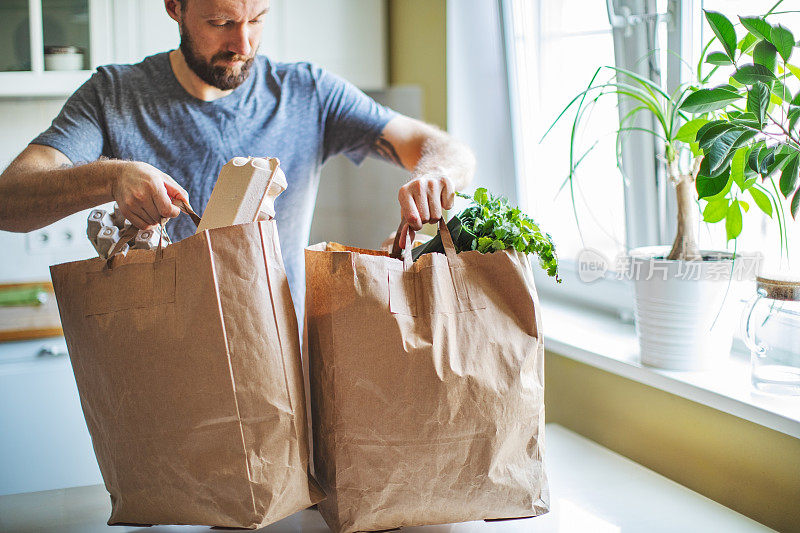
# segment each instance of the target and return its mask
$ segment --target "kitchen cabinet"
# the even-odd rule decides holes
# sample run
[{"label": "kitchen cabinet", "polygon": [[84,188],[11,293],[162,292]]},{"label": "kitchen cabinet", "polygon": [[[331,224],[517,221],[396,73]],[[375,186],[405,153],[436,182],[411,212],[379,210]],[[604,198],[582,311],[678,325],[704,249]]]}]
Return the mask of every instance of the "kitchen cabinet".
[{"label": "kitchen cabinet", "polygon": [[32,97],[65,95],[69,94],[91,75],[92,70],[98,65],[109,62],[112,58],[109,28],[110,6],[109,0],[3,0],[0,4],[0,97]]},{"label": "kitchen cabinet", "polygon": [[0,495],[95,484],[102,481],[82,412],[76,385],[63,336],[54,338],[0,343],[0,451]]},{"label": "kitchen cabinet", "polygon": [[[179,42],[177,25],[165,12],[163,0],[1,0],[0,5],[0,97],[48,97],[67,96],[89,77],[97,66],[109,63],[132,63],[152,54],[176,48]],[[386,87],[387,68],[386,2],[382,0],[271,0],[270,13],[265,17],[261,51],[276,61],[312,61],[366,89],[376,90]],[[78,70],[65,70],[70,58]]]}]

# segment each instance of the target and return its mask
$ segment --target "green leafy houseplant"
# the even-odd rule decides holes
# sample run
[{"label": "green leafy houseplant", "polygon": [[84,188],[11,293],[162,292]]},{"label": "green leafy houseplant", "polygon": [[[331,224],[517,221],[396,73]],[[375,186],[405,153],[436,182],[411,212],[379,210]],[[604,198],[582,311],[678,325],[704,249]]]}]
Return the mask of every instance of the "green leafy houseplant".
[{"label": "green leafy houseplant", "polygon": [[[785,211],[780,196],[790,200],[791,217],[796,218],[800,209],[800,194],[798,176],[800,163],[800,67],[789,62],[798,45],[789,28],[768,22],[769,13],[762,17],[738,17],[746,33],[739,40],[734,24],[721,13],[706,11],[705,18],[724,51],[708,51],[713,40],[706,47],[698,69],[698,78],[704,83],[721,68],[730,71],[729,83],[712,88],[697,88],[681,102],[680,110],[696,116],[682,128],[685,138],[704,155],[695,179],[698,197],[706,201],[702,218],[709,223],[725,221],[727,239],[735,239],[742,232],[742,211],[749,210],[749,199],[769,217],[776,219],[779,226],[782,249],[788,252]],[[710,72],[703,77],[702,65],[711,65]]]},{"label": "green leafy houseplant", "polygon": [[[667,178],[674,186],[677,203],[677,230],[671,249],[660,246],[642,247],[629,253],[636,303],[634,307],[642,364],[673,370],[697,370],[711,368],[730,354],[734,318],[731,305],[725,305],[728,286],[734,275],[732,253],[701,254],[696,239],[700,197],[706,204],[702,214],[706,222],[724,222],[729,240],[738,237],[742,230],[742,212],[749,209],[749,198],[768,215],[783,209],[776,189],[772,192],[762,180],[781,171],[781,192],[786,198],[797,189],[800,144],[794,130],[798,120],[800,103],[787,87],[790,77],[800,73],[788,61],[796,42],[788,29],[768,23],[764,17],[740,18],[748,34],[738,41],[734,25],[719,13],[705,13],[716,37],[702,52],[706,62],[713,64],[712,71],[703,77],[703,68],[698,67],[698,84],[682,84],[671,92],[638,73],[613,67],[599,67],[586,89],[575,96],[556,118],[551,129],[570,111],[574,111],[569,149],[569,173],[565,181],[572,193],[577,170],[586,155],[577,153],[577,133],[590,116],[594,104],[607,95],[616,97],[621,110],[617,138],[617,160],[622,168],[622,139],[632,134],[648,136],[661,144]],[[727,64],[734,72],[729,84],[707,89],[710,78]],[[707,52],[717,38],[723,44],[724,52]],[[782,236],[785,244],[785,221],[778,217]],[[574,192],[571,203],[577,212]],[[754,57],[751,65],[746,58]]]},{"label": "green leafy houseplant", "polygon": [[[747,33],[739,40],[734,26],[723,14],[705,11],[705,17],[716,37],[704,49],[697,71],[699,85],[683,84],[670,94],[652,81],[627,70],[606,66],[598,69],[586,89],[575,97],[559,115],[545,136],[573,106],[576,110],[572,125],[568,182],[572,192],[576,172],[584,156],[576,154],[576,133],[594,105],[603,95],[615,94],[634,103],[622,118],[617,135],[618,160],[621,164],[620,146],[623,136],[635,131],[649,133],[662,142],[668,179],[675,187],[678,211],[676,236],[667,259],[697,260],[702,258],[696,243],[696,223],[697,199],[704,199],[703,220],[709,223],[725,222],[727,240],[738,238],[743,228],[742,213],[750,209],[750,201],[779,224],[782,247],[787,248],[785,212],[780,197],[791,198],[791,214],[795,218],[800,210],[798,171],[800,167],[800,88],[793,95],[791,87],[800,79],[800,67],[788,62],[797,44],[791,31],[783,26],[770,24],[766,17],[738,17]],[[711,88],[703,87],[720,68],[731,68],[729,84]],[[643,114],[652,119],[653,129],[634,122]],[[722,43],[723,51],[708,51],[715,39]],[[602,71],[612,71],[612,78],[606,81],[597,81]],[[703,76],[703,64],[712,66],[712,70]],[[780,176],[778,188],[771,178]]]},{"label": "green leafy houseplant", "polygon": [[[537,224],[517,207],[512,207],[505,198],[490,195],[485,188],[478,188],[472,197],[461,193],[455,193],[460,197],[472,200],[471,204],[457,215],[453,216],[447,224],[457,252],[476,250],[482,253],[491,253],[498,250],[513,249],[526,254],[534,254],[538,257],[541,268],[560,283],[557,273],[558,263],[555,247],[549,234],[542,232]],[[413,249],[412,256],[414,260],[424,254],[434,252],[444,253],[440,235],[438,233],[433,239]]]},{"label": "green leafy houseplant", "polygon": [[[696,240],[696,196],[694,190],[694,180],[700,166],[700,152],[690,153],[689,135],[686,128],[680,125],[690,118],[681,110],[681,104],[692,91],[692,87],[685,83],[670,93],[651,80],[631,71],[611,66],[603,66],[596,70],[586,89],[574,97],[557,117],[542,138],[543,141],[553,128],[563,119],[570,109],[576,109],[572,123],[569,150],[569,172],[564,184],[569,186],[576,218],[574,183],[579,166],[588,152],[578,155],[577,150],[577,135],[580,128],[588,118],[593,106],[604,96],[613,95],[632,104],[621,118],[616,137],[618,167],[622,168],[622,146],[625,136],[635,132],[645,133],[653,136],[662,144],[668,179],[675,187],[677,198],[677,232],[667,259],[694,260],[702,259]],[[609,71],[611,75],[609,79],[599,80],[600,76]]]}]

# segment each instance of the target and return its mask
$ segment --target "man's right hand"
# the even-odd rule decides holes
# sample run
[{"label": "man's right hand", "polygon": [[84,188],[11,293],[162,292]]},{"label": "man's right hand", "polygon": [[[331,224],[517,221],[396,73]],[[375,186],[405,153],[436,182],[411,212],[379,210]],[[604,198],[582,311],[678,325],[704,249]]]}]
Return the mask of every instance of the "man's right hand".
[{"label": "man's right hand", "polygon": [[31,144],[18,156],[0,176],[0,230],[26,232],[41,228],[73,213],[115,200],[126,218],[140,229],[148,229],[166,218],[176,217],[180,210],[172,204],[173,200],[182,199],[188,203],[188,193],[166,174],[146,163],[105,159],[83,164],[75,165],[60,151],[48,146]]},{"label": "man's right hand", "polygon": [[121,213],[133,224],[140,229],[148,229],[160,223],[161,219],[177,217],[180,213],[179,209],[172,203],[173,199],[181,199],[188,203],[188,193],[169,176],[151,165],[141,162],[127,162],[119,162],[120,166],[118,173],[111,183],[111,190],[112,196],[119,206]]}]

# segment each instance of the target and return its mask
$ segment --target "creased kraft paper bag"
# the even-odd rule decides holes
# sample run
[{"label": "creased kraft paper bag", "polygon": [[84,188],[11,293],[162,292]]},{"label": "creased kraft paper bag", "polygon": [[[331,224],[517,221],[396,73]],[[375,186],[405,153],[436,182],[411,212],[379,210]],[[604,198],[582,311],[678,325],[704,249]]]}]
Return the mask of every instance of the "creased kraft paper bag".
[{"label": "creased kraft paper bag", "polygon": [[548,512],[549,496],[542,460],[544,423],[543,370],[544,353],[539,305],[527,257],[515,251],[456,253],[443,222],[440,227],[448,254],[426,254],[413,264],[408,253],[402,262],[384,253],[345,247],[329,242],[306,248],[308,338],[315,475],[328,496],[318,507],[329,526],[336,532],[381,530],[404,526],[534,516]]},{"label": "creased kraft paper bag", "polygon": [[103,478],[113,503],[109,524],[193,524],[253,528],[272,523],[318,501],[323,496],[308,473],[308,442],[297,325],[280,251],[275,220],[209,230],[157,251],[134,250],[114,257],[110,265],[98,258],[50,267],[62,323],[86,421]]}]

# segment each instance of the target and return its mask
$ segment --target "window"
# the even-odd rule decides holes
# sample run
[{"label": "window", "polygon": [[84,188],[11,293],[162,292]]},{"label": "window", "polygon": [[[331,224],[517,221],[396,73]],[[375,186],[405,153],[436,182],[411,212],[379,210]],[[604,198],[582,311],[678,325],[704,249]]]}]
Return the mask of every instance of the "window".
[{"label": "window", "polygon": [[550,124],[575,95],[585,88],[598,65],[613,64],[614,54],[612,35],[603,3],[568,0],[563,2],[523,2],[527,9],[539,9],[525,15],[524,26],[515,35],[518,63],[518,87],[527,93],[519,96],[520,105],[527,108],[520,118],[521,150],[525,158],[520,168],[526,189],[521,196],[541,224],[559,244],[559,252],[562,258],[574,258],[584,246],[580,239],[611,257],[624,248],[625,237],[623,184],[615,163],[613,134],[619,123],[615,106],[609,105],[595,107],[591,122],[579,134],[579,153],[583,152],[598,141],[582,161],[583,170],[592,168],[593,178],[574,180],[575,206],[580,213],[580,233],[574,219],[567,225],[563,220],[572,216],[572,204],[569,186],[566,182],[570,129],[567,121],[561,122],[540,145],[540,140]]},{"label": "window", "polygon": [[[574,180],[574,209],[568,185],[562,188],[569,169],[569,147],[573,113],[565,117],[541,144],[539,140],[564,107],[586,87],[598,67],[608,65],[632,70],[672,88],[684,81],[692,80],[701,48],[714,35],[703,20],[702,9],[720,11],[737,23],[736,15],[766,14],[776,0],[619,0],[606,2],[527,0],[503,0],[503,10],[520,200],[528,211],[555,240],[566,284],[556,289],[542,277],[542,288],[621,310],[632,307],[632,300],[620,292],[632,290],[613,271],[615,257],[636,246],[672,243],[676,216],[674,194],[657,159],[662,146],[649,134],[631,133],[622,144],[622,158],[628,178],[617,168],[614,144],[620,116],[615,95],[605,96],[593,107],[591,117],[575,135],[577,157],[586,155]],[[777,226],[755,208],[746,214],[745,231],[736,243],[736,251],[760,251],[766,255],[770,265],[780,258]],[[576,269],[586,256],[586,248],[606,259],[610,270],[604,277],[590,283]],[[699,235],[701,248],[734,250],[734,242],[725,243],[724,226],[700,224]],[[621,13],[627,6],[635,13],[647,13],[643,22],[625,29],[612,30],[607,7]],[[784,23],[800,29],[800,22],[783,18]],[[790,232],[800,238],[796,223]]]},{"label": "window", "polygon": [[598,66],[614,64],[614,43],[604,3],[575,0],[551,2],[543,1],[511,1],[505,7],[506,41],[515,66],[512,78],[512,101],[516,108],[514,115],[516,154],[520,201],[555,241],[567,287],[576,285],[570,271],[575,260],[584,247],[594,248],[607,257],[613,257],[624,250],[626,240],[623,180],[616,166],[614,154],[614,133],[619,123],[612,97],[596,108],[588,127],[579,132],[579,146],[584,150],[598,141],[582,162],[583,169],[592,169],[592,179],[575,179],[574,184],[575,207],[580,214],[577,225],[573,211],[570,187],[565,181],[568,175],[569,125],[564,120],[539,143],[548,127],[573,97],[585,88]]}]

